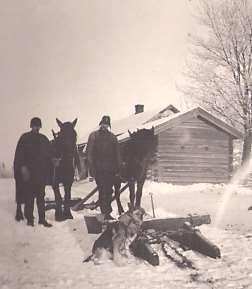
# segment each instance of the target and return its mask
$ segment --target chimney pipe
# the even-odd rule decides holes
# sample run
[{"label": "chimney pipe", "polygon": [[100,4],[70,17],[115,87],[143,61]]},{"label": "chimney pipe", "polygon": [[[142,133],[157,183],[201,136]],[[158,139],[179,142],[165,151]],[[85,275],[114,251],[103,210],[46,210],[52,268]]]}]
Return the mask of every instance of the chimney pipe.
[{"label": "chimney pipe", "polygon": [[144,112],[144,105],[140,104],[136,104],[138,105],[135,105],[135,114],[138,114]]}]

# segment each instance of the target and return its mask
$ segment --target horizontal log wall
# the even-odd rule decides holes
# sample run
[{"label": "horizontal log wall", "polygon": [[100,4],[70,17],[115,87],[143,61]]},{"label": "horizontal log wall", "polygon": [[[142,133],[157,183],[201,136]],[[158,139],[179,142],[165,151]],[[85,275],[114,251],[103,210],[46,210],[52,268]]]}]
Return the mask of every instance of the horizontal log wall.
[{"label": "horizontal log wall", "polygon": [[217,183],[228,182],[232,168],[232,162],[233,158],[232,153],[232,138],[226,133],[208,123],[193,116],[190,120],[182,123],[176,127],[168,130],[159,134],[158,136],[157,155],[156,153],[157,161],[156,165],[158,172],[158,181],[169,182],[179,184],[199,183],[200,182]]}]

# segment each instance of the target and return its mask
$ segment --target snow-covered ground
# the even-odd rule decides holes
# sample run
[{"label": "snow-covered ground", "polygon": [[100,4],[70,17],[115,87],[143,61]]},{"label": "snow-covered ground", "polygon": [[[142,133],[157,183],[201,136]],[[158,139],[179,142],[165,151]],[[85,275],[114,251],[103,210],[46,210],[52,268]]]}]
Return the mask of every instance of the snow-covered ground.
[{"label": "snow-covered ground", "polygon": [[[140,260],[130,259],[128,265],[118,268],[112,261],[108,261],[98,267],[91,262],[83,264],[81,259],[89,255],[95,235],[88,235],[83,219],[84,212],[74,213],[75,219],[60,223],[53,222],[53,211],[47,212],[47,218],[53,223],[54,227],[48,229],[37,225],[33,228],[26,226],[24,222],[18,223],[14,221],[15,204],[14,199],[14,180],[0,180],[0,249],[0,289],[61,288],[81,289],[88,288],[151,288],[181,289],[186,288],[235,288],[252,288],[252,211],[248,211],[248,206],[252,204],[252,194],[250,190],[232,186],[200,184],[189,186],[175,186],[164,184],[146,183],[143,198],[143,206],[151,215],[151,206],[149,192],[153,193],[156,217],[165,217],[173,215],[185,216],[190,213],[210,214],[214,225],[218,218],[218,228],[211,225],[200,226],[202,233],[221,248],[222,258],[217,261],[189,251],[185,253],[194,263],[198,270],[182,269],[178,268],[160,253],[161,263],[159,267],[154,267]],[[91,188],[93,183],[80,183],[73,188],[74,196],[84,196]],[[122,197],[124,207],[128,197],[126,193]],[[50,197],[52,192],[48,189],[46,194]],[[219,216],[220,209],[225,211]]]}]

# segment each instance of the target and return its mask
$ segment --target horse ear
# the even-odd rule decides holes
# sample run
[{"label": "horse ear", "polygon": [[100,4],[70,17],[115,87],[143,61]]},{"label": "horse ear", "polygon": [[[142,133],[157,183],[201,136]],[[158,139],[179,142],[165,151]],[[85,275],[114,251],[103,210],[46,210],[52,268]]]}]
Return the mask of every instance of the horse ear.
[{"label": "horse ear", "polygon": [[78,118],[77,118],[72,122],[73,128],[75,127],[78,120]]},{"label": "horse ear", "polygon": [[154,136],[154,126],[152,126],[152,129],[151,129]]},{"label": "horse ear", "polygon": [[52,128],[52,133],[55,140],[56,138],[56,134]]},{"label": "horse ear", "polygon": [[129,129],[128,131],[130,138],[132,135],[132,134]]},{"label": "horse ear", "polygon": [[59,127],[62,128],[63,127],[63,123],[57,118],[56,117],[56,121]]}]

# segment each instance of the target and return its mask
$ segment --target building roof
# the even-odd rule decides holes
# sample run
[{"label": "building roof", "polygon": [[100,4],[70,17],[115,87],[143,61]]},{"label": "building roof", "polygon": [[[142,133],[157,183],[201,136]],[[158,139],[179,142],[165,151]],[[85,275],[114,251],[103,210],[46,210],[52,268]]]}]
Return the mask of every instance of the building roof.
[{"label": "building roof", "polygon": [[[116,121],[112,121],[111,126],[111,131],[117,136],[121,135],[128,131],[128,130],[132,131],[148,123],[174,114],[180,112],[177,108],[172,105],[168,105],[168,106],[164,108],[165,107],[155,109],[148,111],[136,114],[134,114]],[[79,143],[82,144],[87,143],[89,134],[87,134],[79,140]],[[98,129],[98,127],[97,127],[92,130],[94,130]]]},{"label": "building roof", "polygon": [[[112,132],[118,137],[118,141],[121,142],[127,141],[130,137],[128,131],[132,132],[142,128],[149,129],[154,128],[154,134],[156,135],[170,128],[172,128],[189,119],[194,115],[194,116],[203,120],[225,132],[230,135],[233,139],[237,139],[242,138],[243,134],[240,131],[229,125],[220,119],[214,116],[202,108],[198,107],[188,110],[184,112],[180,112],[174,106],[170,105],[165,108],[152,110],[129,116],[120,120],[112,122]],[[88,135],[87,135],[79,141],[79,145],[84,145],[88,140]]]},{"label": "building roof", "polygon": [[[237,139],[242,138],[243,134],[238,130],[216,117],[200,107],[196,107],[185,112],[176,113],[156,120],[150,121],[140,126],[134,128],[132,132],[138,129],[150,129],[154,126],[154,134],[156,135],[170,128],[176,127],[178,125],[182,122],[190,119],[192,115],[203,120],[220,129],[230,135],[232,138]],[[121,142],[127,141],[130,137],[128,131],[118,136],[118,141]]]}]

